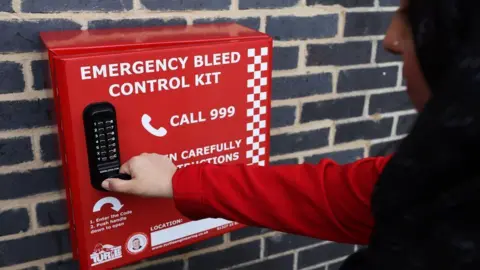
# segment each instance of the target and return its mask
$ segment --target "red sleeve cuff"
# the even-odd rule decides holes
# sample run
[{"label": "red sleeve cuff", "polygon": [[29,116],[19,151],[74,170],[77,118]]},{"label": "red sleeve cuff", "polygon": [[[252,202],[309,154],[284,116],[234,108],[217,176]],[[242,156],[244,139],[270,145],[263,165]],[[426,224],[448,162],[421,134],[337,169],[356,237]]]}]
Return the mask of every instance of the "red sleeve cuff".
[{"label": "red sleeve cuff", "polygon": [[203,183],[202,172],[204,165],[192,165],[186,167],[180,168],[176,171],[172,179],[173,198],[176,209],[184,216],[190,219],[195,220],[212,217],[214,212],[210,205],[206,202]]}]

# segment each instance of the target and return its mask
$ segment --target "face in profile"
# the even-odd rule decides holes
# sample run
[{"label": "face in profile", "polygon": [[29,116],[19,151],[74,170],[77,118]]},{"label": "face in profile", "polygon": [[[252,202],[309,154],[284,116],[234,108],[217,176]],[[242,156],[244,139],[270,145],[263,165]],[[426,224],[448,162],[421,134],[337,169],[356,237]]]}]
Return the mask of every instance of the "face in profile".
[{"label": "face in profile", "polygon": [[406,82],[407,92],[415,108],[420,112],[430,97],[430,91],[419,64],[416,53],[413,38],[408,20],[407,14],[410,1],[419,1],[417,0],[401,0],[400,5],[393,17],[390,25],[386,33],[383,44],[385,49],[390,52],[401,56],[403,61],[403,76]]}]

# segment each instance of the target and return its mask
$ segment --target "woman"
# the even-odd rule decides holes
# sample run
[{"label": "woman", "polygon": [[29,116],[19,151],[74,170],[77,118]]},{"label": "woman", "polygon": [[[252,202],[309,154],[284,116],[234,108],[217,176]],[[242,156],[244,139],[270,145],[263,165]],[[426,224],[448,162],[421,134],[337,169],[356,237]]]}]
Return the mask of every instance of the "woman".
[{"label": "woman", "polygon": [[365,245],[369,247],[347,258],[341,269],[389,270],[446,269],[480,269],[480,221],[475,212],[480,206],[480,175],[476,172],[477,154],[480,147],[480,106],[476,104],[480,99],[480,32],[480,17],[477,13],[480,1],[470,0],[402,0],[383,41],[387,50],[403,55],[404,72],[411,101],[419,112],[419,116],[410,133],[401,143],[393,156],[367,158],[345,165],[340,165],[330,160],[323,160],[317,165],[304,164],[263,167],[239,165],[220,165],[204,164],[177,169],[166,157],[155,154],[143,154],[133,158],[122,166],[121,172],[132,175],[133,180],[108,179],[102,185],[108,190],[139,195],[173,198],[179,211],[191,219],[220,217],[246,224],[338,242]]}]

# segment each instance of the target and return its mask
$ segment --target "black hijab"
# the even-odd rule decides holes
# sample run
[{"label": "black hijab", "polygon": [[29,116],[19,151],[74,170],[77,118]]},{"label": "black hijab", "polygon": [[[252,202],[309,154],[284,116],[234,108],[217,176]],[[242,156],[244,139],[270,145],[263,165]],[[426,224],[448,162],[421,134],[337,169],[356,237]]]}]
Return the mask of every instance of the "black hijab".
[{"label": "black hijab", "polygon": [[480,174],[480,0],[411,0],[408,12],[417,53],[423,73],[432,92],[432,97],[420,113],[408,136],[402,140],[381,175],[372,195],[372,211],[375,223],[368,247],[350,256],[342,266],[342,270],[480,270]]}]

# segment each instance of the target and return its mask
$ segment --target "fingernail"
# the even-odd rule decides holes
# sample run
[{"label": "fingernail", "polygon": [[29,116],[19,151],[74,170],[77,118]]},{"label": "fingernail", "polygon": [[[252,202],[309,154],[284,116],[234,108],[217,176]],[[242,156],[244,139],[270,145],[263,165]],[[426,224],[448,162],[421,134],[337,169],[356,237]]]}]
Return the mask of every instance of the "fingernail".
[{"label": "fingernail", "polygon": [[109,190],[109,182],[110,181],[106,180],[102,182],[102,187],[107,190]]}]

